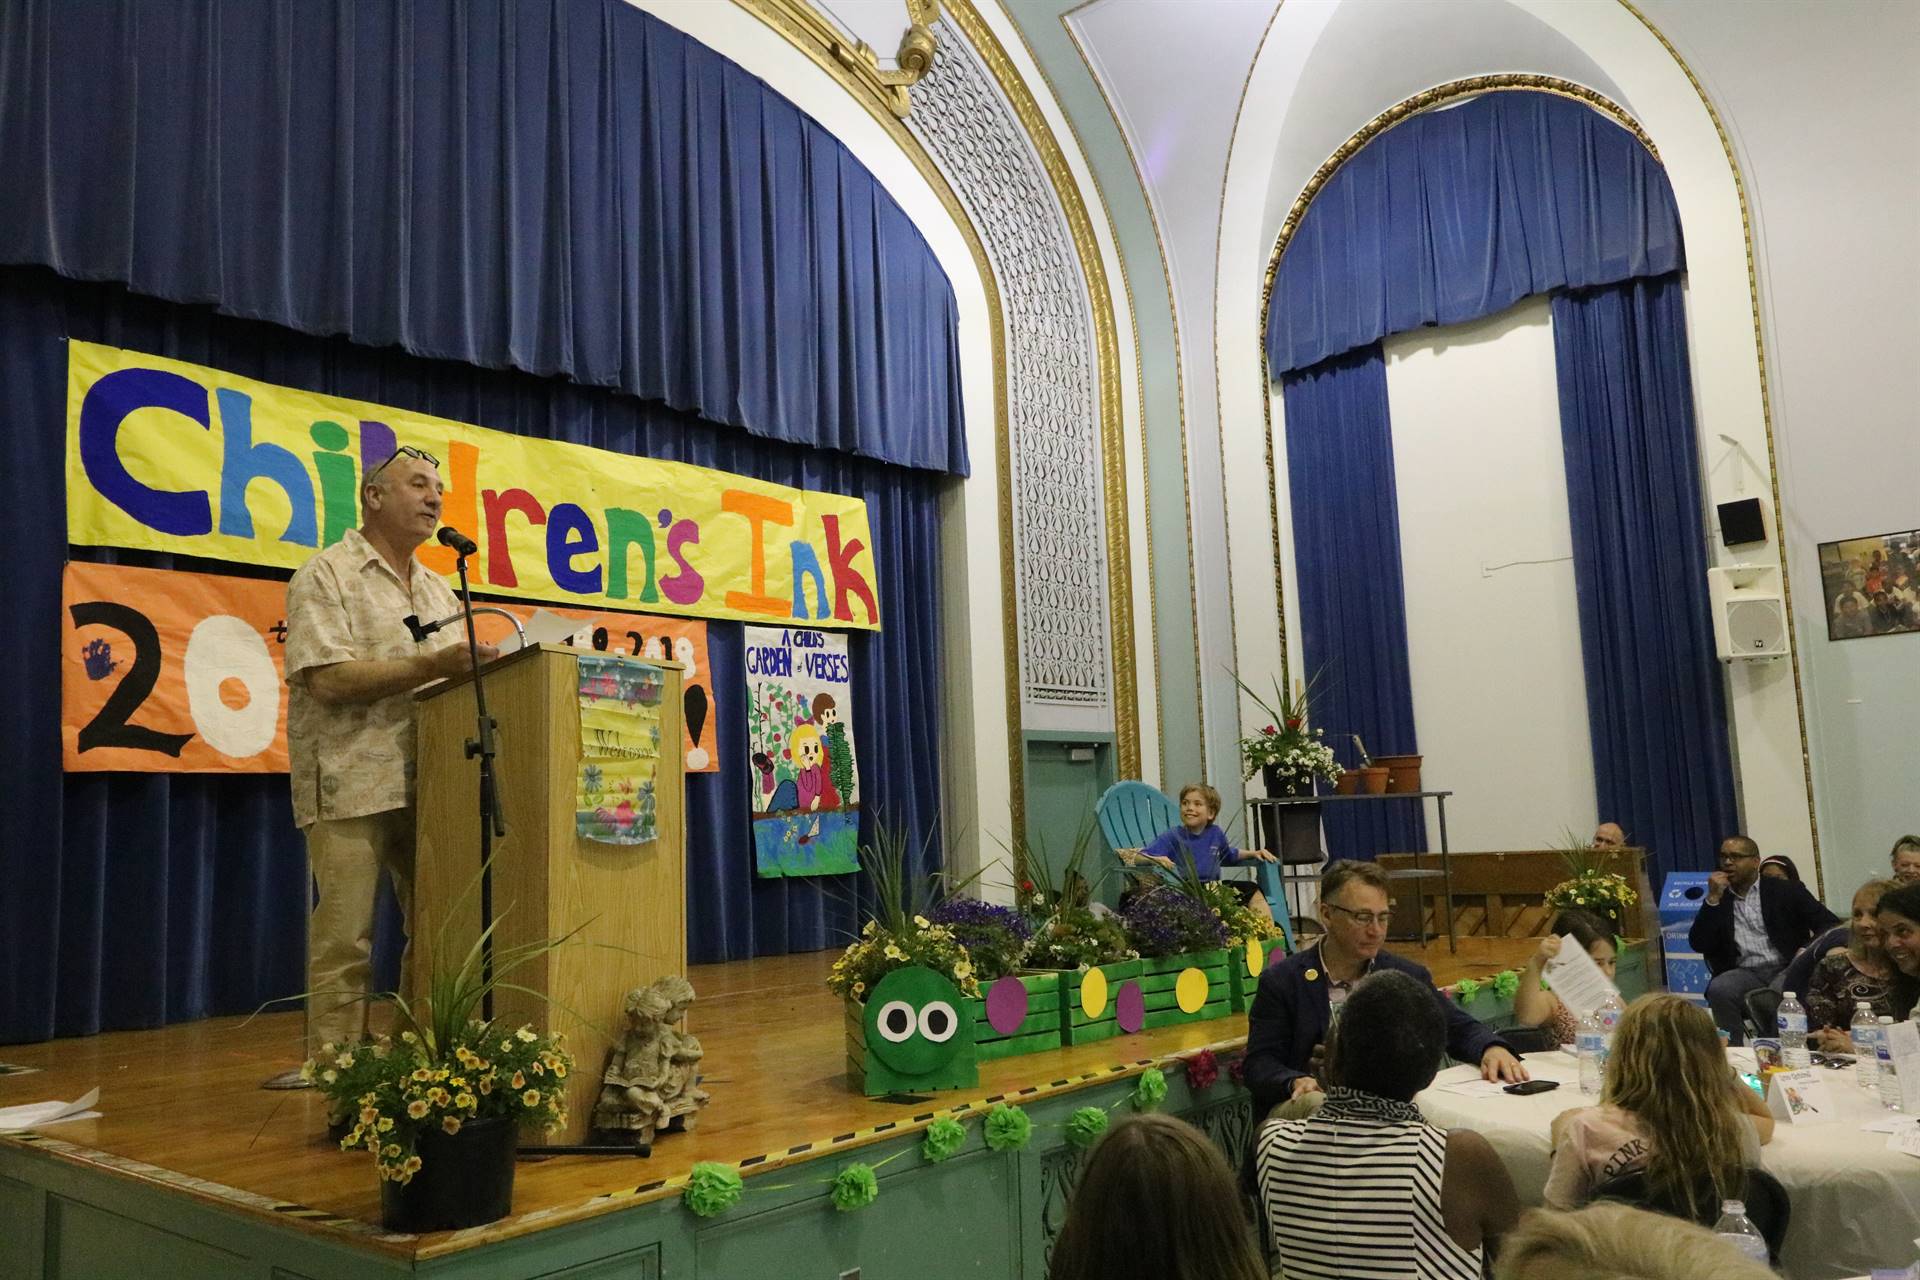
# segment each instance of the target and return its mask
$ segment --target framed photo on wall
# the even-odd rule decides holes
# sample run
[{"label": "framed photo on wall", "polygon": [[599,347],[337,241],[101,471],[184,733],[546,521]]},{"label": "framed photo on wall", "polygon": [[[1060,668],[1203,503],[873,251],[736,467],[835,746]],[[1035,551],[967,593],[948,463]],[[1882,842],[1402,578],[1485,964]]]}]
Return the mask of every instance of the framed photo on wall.
[{"label": "framed photo on wall", "polygon": [[1819,552],[1829,640],[1839,640],[1920,631],[1920,529],[1819,544]]}]

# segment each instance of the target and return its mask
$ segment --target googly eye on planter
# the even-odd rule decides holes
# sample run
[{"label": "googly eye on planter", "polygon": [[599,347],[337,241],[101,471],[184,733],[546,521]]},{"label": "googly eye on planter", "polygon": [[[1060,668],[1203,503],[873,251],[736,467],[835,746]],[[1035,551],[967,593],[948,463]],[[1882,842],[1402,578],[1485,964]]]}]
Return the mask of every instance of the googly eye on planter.
[{"label": "googly eye on planter", "polygon": [[877,982],[865,1006],[864,1023],[867,1058],[865,1065],[865,1091],[869,1094],[964,1087],[977,1081],[972,1022],[963,1021],[957,1010],[968,1007],[954,981],[926,967],[912,966],[891,971]]}]

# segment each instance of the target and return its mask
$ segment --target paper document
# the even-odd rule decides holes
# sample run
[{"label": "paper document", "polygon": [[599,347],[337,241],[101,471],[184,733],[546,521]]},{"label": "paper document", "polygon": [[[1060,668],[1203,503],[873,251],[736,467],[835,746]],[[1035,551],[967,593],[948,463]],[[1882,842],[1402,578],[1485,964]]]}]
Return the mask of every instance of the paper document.
[{"label": "paper document", "polygon": [[1886,1145],[1888,1150],[1903,1153],[1920,1159],[1920,1127],[1910,1127],[1889,1136]]},{"label": "paper document", "polygon": [[1904,1130],[1920,1128],[1920,1119],[1898,1116],[1892,1116],[1872,1121],[1860,1126],[1861,1132],[1893,1134]]},{"label": "paper document", "polygon": [[[583,625],[580,621],[564,617],[542,608],[536,610],[532,616],[524,622],[525,642],[528,646],[543,644],[572,644]],[[501,647],[503,654],[518,647],[517,638],[510,634]]]},{"label": "paper document", "polygon": [[69,1102],[55,1100],[0,1108],[0,1133],[34,1128],[62,1121],[97,1117],[100,1113],[88,1111],[99,1099],[99,1089],[96,1087],[77,1100]]},{"label": "paper document", "polygon": [[1577,1019],[1582,1019],[1601,1006],[1610,995],[1618,996],[1617,988],[1600,970],[1582,944],[1570,934],[1562,938],[1558,954],[1545,968],[1544,979],[1549,988],[1557,995]]}]

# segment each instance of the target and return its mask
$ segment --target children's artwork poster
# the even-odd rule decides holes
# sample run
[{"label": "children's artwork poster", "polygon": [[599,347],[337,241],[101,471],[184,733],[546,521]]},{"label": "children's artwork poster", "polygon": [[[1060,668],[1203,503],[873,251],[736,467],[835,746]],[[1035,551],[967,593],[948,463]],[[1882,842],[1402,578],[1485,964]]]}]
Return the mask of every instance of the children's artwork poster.
[{"label": "children's artwork poster", "polygon": [[576,832],[580,837],[610,844],[635,845],[657,838],[656,780],[660,750],[660,712],[665,680],[659,668],[619,656],[582,654],[578,660],[578,694],[581,722],[581,759],[577,777]]},{"label": "children's artwork poster", "polygon": [[815,629],[743,627],[756,870],[763,877],[840,874],[858,870],[858,772],[851,711],[851,675],[847,636]]},{"label": "children's artwork poster", "polygon": [[[63,766],[67,771],[286,773],[285,581],[70,560],[63,571],[61,666]],[[718,772],[715,716],[705,621],[621,612],[547,608],[581,623],[595,649],[679,665],[683,671],[683,742],[687,772]],[[482,612],[475,627],[481,640],[496,643],[513,634],[507,619]],[[528,620],[537,607],[513,603],[496,606]]]}]

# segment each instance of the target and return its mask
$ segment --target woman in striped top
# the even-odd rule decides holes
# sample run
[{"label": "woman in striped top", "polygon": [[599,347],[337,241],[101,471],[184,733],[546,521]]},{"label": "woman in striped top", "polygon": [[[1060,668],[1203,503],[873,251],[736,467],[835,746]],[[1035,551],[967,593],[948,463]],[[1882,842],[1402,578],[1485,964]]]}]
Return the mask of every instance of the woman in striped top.
[{"label": "woman in striped top", "polygon": [[1432,992],[1405,974],[1383,970],[1363,979],[1346,999],[1327,1051],[1327,1101],[1307,1119],[1269,1122],[1257,1146],[1257,1179],[1274,1250],[1287,1280],[1480,1280],[1483,1248],[1514,1224],[1520,1210],[1510,1176],[1484,1137],[1468,1131],[1444,1132],[1427,1124],[1410,1100],[1432,1081],[1445,1050],[1447,1026]]}]

